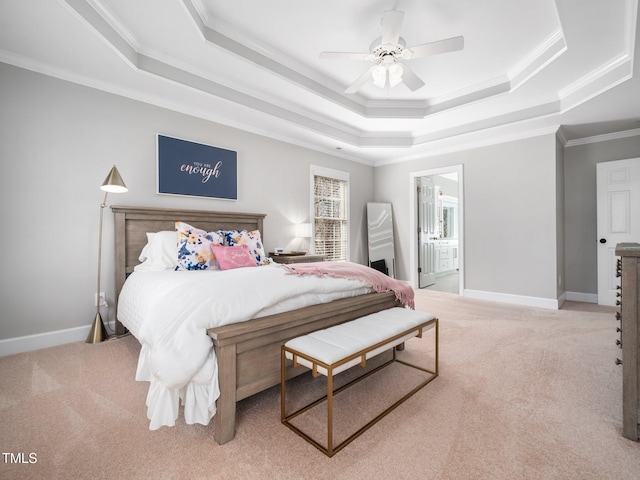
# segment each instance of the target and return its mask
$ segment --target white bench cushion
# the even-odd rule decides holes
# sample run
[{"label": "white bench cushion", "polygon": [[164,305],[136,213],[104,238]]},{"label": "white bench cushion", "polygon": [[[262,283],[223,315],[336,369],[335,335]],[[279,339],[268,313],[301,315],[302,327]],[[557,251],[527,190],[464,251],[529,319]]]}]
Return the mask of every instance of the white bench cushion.
[{"label": "white bench cushion", "polygon": [[[399,307],[395,307],[368,315],[348,322],[292,339],[285,343],[286,346],[326,364],[331,365],[347,357],[435,318],[434,314]],[[380,347],[367,353],[366,358],[371,358],[415,336],[417,332],[413,332],[395,340],[387,342]],[[359,357],[332,370],[334,375],[361,362]],[[311,363],[302,358],[298,357],[297,362],[312,369]],[[323,375],[327,375],[327,370],[318,366],[317,371]],[[291,360],[292,354],[287,351],[286,356]],[[432,328],[433,324],[424,329]]]}]

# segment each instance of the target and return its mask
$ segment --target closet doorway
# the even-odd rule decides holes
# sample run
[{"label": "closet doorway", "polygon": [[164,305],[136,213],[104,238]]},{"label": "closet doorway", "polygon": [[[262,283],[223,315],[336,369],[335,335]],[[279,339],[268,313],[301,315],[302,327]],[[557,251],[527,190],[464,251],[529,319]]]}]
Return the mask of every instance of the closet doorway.
[{"label": "closet doorway", "polygon": [[411,240],[411,282],[414,287],[459,294],[463,294],[464,281],[463,246],[463,190],[462,165],[453,166],[415,172],[411,174],[411,203],[413,210],[411,214]]}]

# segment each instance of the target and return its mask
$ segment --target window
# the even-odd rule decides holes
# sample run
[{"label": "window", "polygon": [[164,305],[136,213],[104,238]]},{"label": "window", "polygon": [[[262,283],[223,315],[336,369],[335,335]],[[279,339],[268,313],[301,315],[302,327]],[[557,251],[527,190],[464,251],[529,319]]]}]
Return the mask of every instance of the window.
[{"label": "window", "polygon": [[348,215],[349,207],[348,203],[349,193],[349,173],[317,167],[312,167],[311,174],[312,179],[313,229],[314,253],[326,255],[328,260],[348,260],[348,237],[349,223]]}]

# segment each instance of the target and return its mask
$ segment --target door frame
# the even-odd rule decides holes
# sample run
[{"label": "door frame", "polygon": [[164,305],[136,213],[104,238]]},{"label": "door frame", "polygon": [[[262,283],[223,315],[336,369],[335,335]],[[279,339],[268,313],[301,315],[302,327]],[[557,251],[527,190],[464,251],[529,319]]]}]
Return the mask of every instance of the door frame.
[{"label": "door frame", "polygon": [[409,173],[409,193],[410,197],[409,202],[409,270],[409,281],[411,286],[416,289],[418,288],[418,249],[419,247],[417,239],[417,200],[416,181],[418,177],[426,176],[441,175],[447,173],[458,173],[458,224],[459,242],[458,246],[459,264],[459,295],[464,296],[464,188],[463,164],[449,166],[417,171]]}]

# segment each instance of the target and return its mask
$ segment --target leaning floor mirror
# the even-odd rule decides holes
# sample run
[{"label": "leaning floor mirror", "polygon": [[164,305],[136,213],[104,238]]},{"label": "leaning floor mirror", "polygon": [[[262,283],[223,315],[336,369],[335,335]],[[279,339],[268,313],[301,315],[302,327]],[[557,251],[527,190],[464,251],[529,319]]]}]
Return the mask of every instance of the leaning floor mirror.
[{"label": "leaning floor mirror", "polygon": [[393,225],[392,206],[388,203],[376,203],[368,202],[367,207],[368,243],[369,266],[386,274],[392,278],[395,278],[395,261],[394,248]]}]

